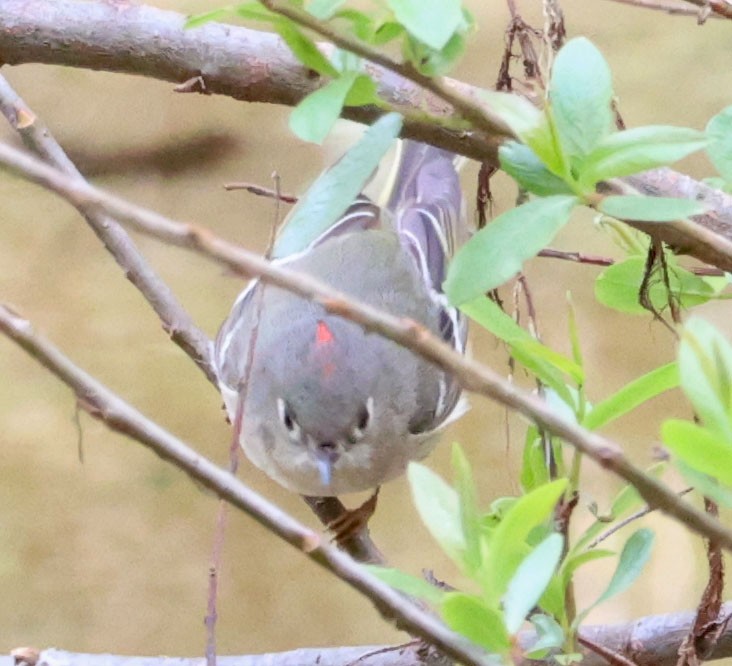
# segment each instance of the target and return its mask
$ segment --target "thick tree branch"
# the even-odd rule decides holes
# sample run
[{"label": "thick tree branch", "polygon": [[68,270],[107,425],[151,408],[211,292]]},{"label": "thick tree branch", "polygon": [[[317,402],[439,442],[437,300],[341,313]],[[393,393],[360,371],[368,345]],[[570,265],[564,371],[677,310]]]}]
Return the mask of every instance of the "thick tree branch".
[{"label": "thick tree branch", "polygon": [[619,444],[564,418],[538,397],[516,386],[486,366],[457,353],[416,322],[399,318],[352,299],[313,277],[275,265],[255,254],[217,237],[207,229],[180,223],[106,193],[76,178],[72,178],[13,148],[0,144],[0,163],[17,173],[57,193],[82,210],[101,209],[142,232],[163,239],[169,243],[203,252],[231,269],[249,276],[255,276],[320,304],[328,311],[347,318],[412,350],[452,373],[466,390],[482,394],[528,417],[542,428],[560,437],[599,464],[633,485],[649,506],[673,517],[698,534],[717,542],[732,553],[732,533],[717,521],[679,498],[668,488],[631,463],[623,454]]},{"label": "thick tree branch", "polygon": [[442,623],[369,573],[348,555],[325,543],[322,536],[306,527],[246,486],[230,473],[217,466],[135,409],[98,381],[76,366],[57,348],[33,331],[31,324],[6,306],[0,305],[0,330],[73,390],[81,407],[112,429],[136,440],[245,513],[282,539],[371,599],[382,614],[397,621],[400,627],[436,646],[446,654],[466,664],[489,665],[484,652],[447,628]]},{"label": "thick tree branch", "polygon": [[[271,103],[293,106],[324,83],[323,79],[301,65],[277,35],[236,26],[212,23],[190,30],[183,29],[186,18],[183,14],[131,3],[85,2],[78,0],[0,0],[0,62],[13,65],[34,62],[141,75],[172,82],[177,84],[202,77],[206,93],[221,94],[241,101]],[[450,105],[435,95],[377,65],[367,64],[366,71],[377,82],[379,96],[397,110],[403,109],[406,113],[404,136],[437,144],[455,152],[479,159],[496,160],[498,146],[506,137],[505,133],[492,136],[437,127],[426,115],[451,119],[454,113]],[[380,108],[368,106],[346,108],[343,117],[370,124],[384,112]],[[454,80],[445,80],[444,86],[465,97],[476,97],[476,89]],[[424,120],[414,119],[415,112],[425,116]]]},{"label": "thick tree branch", "polygon": [[[631,661],[638,666],[673,666],[678,658],[677,649],[694,622],[695,612],[688,611],[645,617],[625,623],[582,627],[581,634],[592,641]],[[286,652],[241,656],[218,656],[218,666],[298,666],[317,663],[321,666],[340,666],[353,663],[364,666],[444,666],[436,657],[431,660],[418,645],[408,644],[404,646],[371,646],[324,648],[306,648]],[[200,666],[200,658],[137,657],[72,653],[54,649],[41,651],[38,661],[27,666]],[[732,656],[732,626],[726,626],[710,654],[704,659],[710,661]],[[607,662],[592,651],[583,650],[582,666],[607,666]],[[519,640],[522,645],[530,645],[534,638],[532,632],[522,632]],[[726,603],[721,609],[720,618],[729,618],[732,614],[732,603]],[[0,666],[26,666],[11,661],[0,657]],[[538,661],[518,662],[520,666],[542,663]]]},{"label": "thick tree branch", "polygon": [[[180,14],[132,4],[74,0],[0,0],[0,61],[8,64],[43,63],[136,74],[178,83],[202,77],[207,93],[223,94],[242,101],[295,105],[305,96],[324,83],[297,62],[283,42],[276,35],[235,26],[212,23],[193,30],[183,30],[185,17]],[[506,138],[503,133],[461,132],[437,126],[427,117],[418,120],[414,113],[449,118],[454,113],[453,108],[433,93],[372,63],[366,63],[365,69],[376,81],[380,97],[395,108],[407,113],[403,136],[434,144],[460,154],[497,165],[497,149]],[[732,271],[732,257],[706,241],[702,243],[669,225],[643,225],[628,221],[654,238],[723,270]],[[732,241],[732,197],[718,192],[714,197],[718,206],[712,213],[694,218],[696,224]],[[653,185],[665,196],[678,196],[679,181],[671,170],[661,170]],[[378,107],[346,107],[344,117],[369,124],[383,112]],[[458,81],[445,78],[441,85],[474,102],[478,103],[478,89]],[[706,197],[715,191],[688,178],[694,197]]]}]

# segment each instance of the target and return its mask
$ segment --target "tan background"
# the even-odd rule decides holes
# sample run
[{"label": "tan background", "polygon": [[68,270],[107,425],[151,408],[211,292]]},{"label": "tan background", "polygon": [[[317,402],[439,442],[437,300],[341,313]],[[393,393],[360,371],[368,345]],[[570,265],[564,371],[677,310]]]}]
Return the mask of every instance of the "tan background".
[{"label": "tan background", "polygon": [[[146,450],[81,415],[84,463],[79,462],[73,395],[9,342],[0,342],[0,651],[26,644],[131,654],[201,655],[207,581],[217,502]],[[69,205],[6,174],[0,178],[0,300],[11,302],[82,366],[204,454],[224,463],[229,439],[217,395],[184,355],[166,340],[153,313]],[[301,192],[322,165],[321,149],[298,142],[286,130],[287,109],[238,103],[224,98],[174,94],[168,84],[134,77],[39,66],[24,66],[2,70],[65,146],[99,158],[214,131],[231,135],[237,144],[217,163],[173,178],[150,171],[96,178],[100,185],[175,218],[199,222],[250,247],[261,248],[272,216],[271,204],[241,193],[223,193],[221,183],[242,178],[267,184],[274,168],[281,174],[284,190]],[[308,646],[390,642],[406,638],[384,624],[369,603],[246,518],[232,514],[227,534],[220,600],[219,645],[221,653],[246,653]],[[589,36],[604,52],[614,72],[621,108],[628,124],[669,123],[697,127],[730,102],[729,21],[709,21],[707,25],[597,0],[564,0],[568,31]],[[667,332],[648,317],[624,317],[593,303],[592,288],[598,269],[539,259],[528,267],[544,340],[568,353],[565,293],[570,289],[576,304],[593,400],[601,399],[627,381],[673,357],[673,344]],[[621,621],[642,615],[692,607],[705,581],[700,545],[667,519],[653,519],[659,538],[648,572],[633,590],[592,613],[592,621]],[[428,464],[449,475],[449,441],[462,441],[480,478],[482,502],[514,492],[524,424],[493,404],[475,398],[471,412],[447,437]],[[213,336],[241,285],[205,259],[138,237],[139,246],[203,328]],[[440,554],[414,515],[404,479],[384,487],[372,532],[392,563],[414,573],[430,567],[438,577],[457,581],[455,570]],[[479,30],[458,75],[480,86],[493,83],[506,19],[504,2],[468,2],[478,17]],[[661,418],[671,414],[690,416],[679,397],[671,394],[634,413],[609,431],[641,465],[648,463]],[[616,252],[606,237],[578,215],[556,245],[605,254]],[[246,482],[310,525],[316,524],[302,503],[245,463],[241,475]],[[620,486],[588,464],[580,517],[586,521],[588,501],[605,502]],[[610,568],[596,563],[580,574],[577,593],[581,607],[597,597]],[[477,342],[475,354],[504,371],[506,357],[492,340]],[[729,330],[729,305],[702,307],[701,311]],[[216,6],[208,1],[158,2],[189,13]],[[683,165],[699,177],[710,172],[703,158]],[[474,166],[465,172],[466,194],[472,202]],[[498,197],[499,212],[512,204],[510,188]]]}]

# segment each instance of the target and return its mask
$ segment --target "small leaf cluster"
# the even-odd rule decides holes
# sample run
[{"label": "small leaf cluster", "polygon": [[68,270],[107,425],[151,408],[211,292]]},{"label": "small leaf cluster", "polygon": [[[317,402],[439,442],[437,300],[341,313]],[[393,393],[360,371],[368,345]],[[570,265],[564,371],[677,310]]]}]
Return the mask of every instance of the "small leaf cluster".
[{"label": "small leaf cluster", "polygon": [[[571,618],[565,598],[575,570],[591,561],[614,555],[612,551],[587,547],[596,530],[594,524],[573,548],[569,548],[564,536],[555,530],[552,518],[557,505],[568,492],[568,479],[560,479],[537,485],[520,497],[496,499],[488,513],[479,511],[471,468],[460,447],[453,447],[454,488],[423,465],[412,463],[408,475],[415,503],[421,518],[434,538],[476,589],[470,591],[446,590],[397,570],[378,567],[368,567],[381,579],[405,593],[425,599],[436,607],[447,624],[493,654],[500,655],[507,661],[518,647],[518,633],[528,620],[535,630],[535,640],[523,648],[525,657],[539,659],[550,654],[559,664],[577,660],[574,643],[577,628],[588,612],[603,602],[627,589],[640,573],[650,554],[653,536],[648,529],[639,529],[628,538],[618,558],[616,570],[604,592],[590,606]],[[619,513],[631,507],[639,499],[627,490],[612,507]]]},{"label": "small leaf cluster", "polygon": [[[348,38],[370,46],[382,48],[391,43],[397,43],[404,60],[423,76],[443,75],[456,63],[465,50],[466,39],[474,25],[474,19],[458,0],[374,0],[369,11],[353,8],[344,0],[289,0],[288,5],[340,31]],[[303,99],[292,112],[289,123],[294,134],[304,140],[321,144],[345,107],[373,105],[387,108],[378,96],[376,84],[363,70],[361,58],[342,50],[335,49],[331,58],[326,57],[297,23],[267,8],[255,0],[190,17],[186,25],[191,28],[234,15],[246,20],[265,22],[278,33],[303,65],[329,81]]]},{"label": "small leaf cluster", "polygon": [[[590,205],[605,215],[620,219],[661,223],[674,221],[705,212],[705,205],[684,199],[631,195],[601,196],[596,191],[598,183],[672,163],[708,145],[710,140],[704,133],[691,129],[667,126],[651,126],[615,131],[612,104],[614,95],[609,67],[599,51],[586,38],[577,38],[568,42],[558,53],[552,68],[544,109],[540,110],[524,99],[511,94],[483,91],[483,98],[512,130],[517,140],[507,142],[498,150],[501,167],[535,198],[501,215],[474,236],[459,252],[450,267],[444,288],[452,303],[459,306],[501,285],[520,271],[523,264],[547,245],[567,222],[573,209],[581,205]],[[688,291],[708,289],[697,281]]]},{"label": "small leaf cluster", "polygon": [[689,483],[705,495],[723,506],[732,507],[732,344],[709,323],[697,317],[692,317],[684,326],[679,352],[679,371],[682,390],[694,409],[698,422],[670,419],[663,423],[661,431],[664,444],[673,453],[679,470]]}]

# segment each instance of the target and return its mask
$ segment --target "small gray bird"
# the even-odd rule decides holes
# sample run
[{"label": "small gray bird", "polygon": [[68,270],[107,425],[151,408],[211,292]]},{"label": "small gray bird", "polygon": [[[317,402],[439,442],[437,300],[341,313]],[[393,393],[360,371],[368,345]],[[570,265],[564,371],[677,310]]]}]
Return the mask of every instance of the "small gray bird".
[{"label": "small gray bird", "polygon": [[[256,279],[241,293],[217,335],[214,360],[225,405],[247,457],[274,480],[290,490],[306,496],[332,496],[371,489],[403,473],[410,461],[424,458],[434,447],[437,431],[464,411],[458,385],[449,374],[408,350],[345,319],[327,313],[323,307]],[[331,228],[302,252],[278,262],[294,270],[309,273],[354,298],[401,317],[417,320],[460,352],[464,351],[467,324],[462,316],[448,305],[441,289],[450,255],[466,234],[459,181],[452,153],[407,140],[401,146],[390,195],[383,209],[361,195]]]}]

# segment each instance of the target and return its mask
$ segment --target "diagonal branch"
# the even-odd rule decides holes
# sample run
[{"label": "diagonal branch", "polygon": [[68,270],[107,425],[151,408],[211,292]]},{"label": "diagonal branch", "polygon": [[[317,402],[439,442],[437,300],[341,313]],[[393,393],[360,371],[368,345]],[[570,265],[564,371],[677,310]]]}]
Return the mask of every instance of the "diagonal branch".
[{"label": "diagonal branch", "polygon": [[[164,329],[175,343],[198,365],[210,382],[216,385],[216,379],[210,358],[210,343],[207,337],[195,324],[168,286],[147,262],[125,230],[112,218],[104,212],[81,207],[79,211],[129,279],[149,303],[159,317]],[[19,134],[25,145],[47,163],[71,177],[84,181],[82,176],[53,137],[51,133],[10,86],[4,77],[0,76],[0,111]]]},{"label": "diagonal branch", "polygon": [[73,205],[82,209],[101,209],[138,230],[176,245],[204,252],[229,268],[249,276],[254,276],[319,304],[328,311],[349,319],[421,355],[453,374],[464,389],[484,395],[528,417],[540,427],[557,435],[602,466],[633,485],[649,506],[671,516],[696,533],[718,542],[725,549],[732,553],[732,533],[717,521],[676,496],[674,492],[631,463],[624,455],[620,446],[613,441],[564,418],[543,400],[519,388],[486,366],[459,354],[416,322],[399,318],[354,300],[313,277],[275,265],[255,254],[217,237],[207,229],[180,223],[111,195],[75,178],[71,178],[16,149],[0,144],[0,164],[62,196]]},{"label": "diagonal branch", "polygon": [[54,345],[35,333],[30,323],[7,307],[0,304],[0,330],[73,390],[81,407],[112,429],[135,439],[234,506],[238,508],[279,537],[368,597],[380,612],[396,620],[401,628],[432,643],[446,654],[466,664],[486,666],[490,663],[483,651],[450,630],[431,615],[375,577],[349,556],[326,543],[320,535],[307,528],[248,487],[230,473],[217,466],[160,426],[147,418],[98,381],[76,366]]},{"label": "diagonal branch", "polygon": [[[185,15],[130,3],[112,3],[99,0],[0,0],[0,61],[9,64],[44,63],[142,75],[176,83],[203,79],[206,93],[223,94],[242,101],[275,103],[292,106],[325,83],[296,60],[280,38],[273,34],[230,25],[211,23],[193,30],[184,30]],[[452,106],[424,87],[370,62],[363,67],[376,82],[379,96],[394,109],[406,111],[403,136],[426,142],[498,166],[497,151],[507,134],[457,131],[435,123],[437,118],[449,119],[454,112]],[[695,217],[694,224],[711,232],[711,242],[704,242],[668,225],[647,225],[626,221],[656,240],[726,271],[732,271],[732,256],[714,247],[715,234],[732,241],[732,197],[667,169],[639,176],[635,186],[642,191],[647,180],[658,195],[703,199],[714,208],[710,213]],[[346,107],[342,116],[359,122],[372,123],[383,111],[375,106]],[[479,88],[445,77],[440,85],[478,104]],[[319,46],[326,54],[333,45],[324,44]]]},{"label": "diagonal branch", "polygon": [[[125,275],[138,289],[158,315],[164,329],[181,348],[201,369],[212,384],[218,385],[210,357],[211,343],[206,336],[195,324],[179,303],[166,283],[159,278],[136,247],[134,243],[117,221],[102,212],[80,207],[79,210],[123,270]],[[47,128],[15,92],[4,78],[0,75],[0,111],[18,132],[26,145],[48,163],[82,182],[86,182]],[[362,530],[341,545],[358,561],[378,561],[379,552],[366,530]],[[327,525],[333,518],[346,512],[344,505],[335,497],[324,498],[317,504],[309,506],[323,524]]]}]

